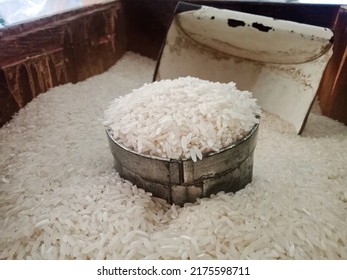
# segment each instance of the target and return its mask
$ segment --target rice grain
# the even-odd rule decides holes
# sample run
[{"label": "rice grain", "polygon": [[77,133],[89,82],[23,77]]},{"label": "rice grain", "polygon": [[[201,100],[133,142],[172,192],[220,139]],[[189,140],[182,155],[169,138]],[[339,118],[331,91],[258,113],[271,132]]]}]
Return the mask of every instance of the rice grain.
[{"label": "rice grain", "polygon": [[[345,198],[347,182],[347,126],[320,115],[316,107],[310,114],[302,136],[298,136],[292,126],[274,115],[263,112],[254,157],[253,182],[235,194],[220,193],[193,203],[188,203],[183,207],[169,205],[166,201],[153,196],[120,177],[113,167],[113,162],[102,125],[105,107],[117,97],[124,95],[150,81],[154,67],[154,61],[128,52],[118,63],[107,72],[79,83],[60,86],[40,95],[19,111],[12,121],[0,129],[0,178],[7,178],[0,181],[0,259],[99,259],[213,259],[347,259],[347,211]],[[188,126],[185,134],[179,137],[167,135],[171,142],[176,140],[181,151],[172,149],[173,153],[182,153],[185,140],[189,151],[199,140]],[[209,104],[203,102],[195,108],[208,119],[214,117],[209,111]],[[217,135],[210,135],[206,140],[205,147],[219,146]],[[154,138],[159,124],[148,120],[148,126],[153,126]],[[152,151],[151,142],[141,138],[142,145]],[[178,115],[172,115],[172,119],[181,126],[185,125]],[[229,120],[221,118],[218,123],[223,128]],[[138,119],[144,121],[148,117],[144,112]],[[207,132],[200,125],[197,132],[203,134]],[[181,99],[186,93],[182,93],[176,98]],[[167,113],[171,108],[164,108]],[[240,117],[236,112],[233,116]]]}]

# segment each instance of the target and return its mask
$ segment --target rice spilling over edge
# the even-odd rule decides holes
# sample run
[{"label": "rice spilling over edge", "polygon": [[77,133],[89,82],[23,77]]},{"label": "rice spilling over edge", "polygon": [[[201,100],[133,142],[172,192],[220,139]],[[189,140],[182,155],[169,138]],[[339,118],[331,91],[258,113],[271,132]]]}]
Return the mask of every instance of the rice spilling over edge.
[{"label": "rice spilling over edge", "polygon": [[126,95],[114,99],[105,112],[105,118],[104,125],[110,132],[113,138],[119,143],[141,154],[166,158],[183,159],[191,158],[194,162],[210,152],[217,152],[229,146],[242,138],[258,123],[261,110],[251,92],[238,90],[234,82],[226,83],[213,82],[191,77],[183,77],[173,80],[164,80],[146,84]]}]

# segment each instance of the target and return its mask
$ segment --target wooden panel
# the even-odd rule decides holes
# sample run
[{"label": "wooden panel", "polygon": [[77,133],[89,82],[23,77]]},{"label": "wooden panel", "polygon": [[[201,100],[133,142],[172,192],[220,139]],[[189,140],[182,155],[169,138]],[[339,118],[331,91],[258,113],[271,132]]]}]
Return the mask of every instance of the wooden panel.
[{"label": "wooden panel", "polygon": [[[126,49],[156,59],[159,52],[172,16],[178,0],[116,0],[111,2],[83,8],[21,24],[0,30],[0,126],[7,122],[16,111],[36,96],[54,86],[70,82],[74,83],[103,72],[113,65]],[[186,2],[209,5],[220,8],[225,8],[327,27],[332,29],[339,7],[330,5],[286,4],[237,1],[206,1],[186,0]],[[346,102],[346,97],[341,93],[346,91],[346,83],[343,77],[346,66],[342,66],[337,79],[332,79],[338,74],[337,66],[344,55],[336,49],[332,59],[334,63],[330,64],[321,86],[320,95],[323,112],[341,120],[341,115]],[[347,26],[343,20],[341,26]],[[336,43],[340,39],[336,35]],[[335,108],[343,107],[340,111]],[[332,102],[331,95],[335,95]]]},{"label": "wooden panel", "polygon": [[126,38],[122,5],[121,1],[114,1],[109,3],[92,6],[68,12],[6,28],[0,30],[0,126],[9,121],[12,115],[36,96],[52,87],[70,82],[74,83],[103,72],[113,65],[124,53],[126,49]]},{"label": "wooden panel", "polygon": [[334,31],[335,35],[334,40],[334,45],[333,49],[334,53],[330,61],[327,66],[326,70],[322,79],[318,94],[320,102],[320,106],[324,115],[340,121],[347,124],[347,10],[342,8],[341,9],[335,22]]}]

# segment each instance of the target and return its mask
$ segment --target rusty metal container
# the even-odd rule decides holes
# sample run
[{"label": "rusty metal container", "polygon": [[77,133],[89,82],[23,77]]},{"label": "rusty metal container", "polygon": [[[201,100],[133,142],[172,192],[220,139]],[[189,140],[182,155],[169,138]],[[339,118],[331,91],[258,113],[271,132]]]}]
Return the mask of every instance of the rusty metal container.
[{"label": "rusty metal container", "polygon": [[227,147],[220,151],[204,155],[203,159],[194,162],[190,159],[181,160],[177,159],[170,159],[151,156],[136,153],[113,139],[111,133],[106,129],[109,146],[114,158],[116,169],[122,177],[130,181],[146,191],[151,192],[154,196],[162,198],[171,203],[182,205],[187,202],[194,202],[197,198],[208,197],[221,191],[230,192],[235,192],[243,188],[252,181],[253,163],[253,157],[258,131],[258,124],[256,124],[249,133],[237,142]]}]

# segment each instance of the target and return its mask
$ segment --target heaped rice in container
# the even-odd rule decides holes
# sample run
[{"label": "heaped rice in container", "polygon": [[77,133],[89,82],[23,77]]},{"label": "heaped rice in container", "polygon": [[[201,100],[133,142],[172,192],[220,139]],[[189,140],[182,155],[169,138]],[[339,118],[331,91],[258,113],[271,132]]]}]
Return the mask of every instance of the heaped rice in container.
[{"label": "heaped rice in container", "polygon": [[276,116],[266,112],[262,113],[254,159],[254,181],[237,193],[220,193],[212,198],[203,198],[193,204],[187,204],[183,207],[169,204],[152,196],[118,175],[111,166],[113,160],[105,143],[105,136],[99,121],[109,101],[150,81],[156,62],[132,53],[128,53],[108,71],[79,83],[62,85],[40,95],[19,111],[12,121],[0,129],[0,259],[106,259],[110,260],[127,259],[221,259],[225,260],[252,259],[347,260],[347,130],[345,125],[321,115],[318,103],[314,104],[303,134],[298,137],[293,126]]},{"label": "heaped rice in container", "polygon": [[246,135],[259,121],[260,108],[253,97],[251,92],[238,90],[234,82],[226,83],[213,82],[191,77],[183,77],[173,80],[164,80],[146,84],[126,95],[117,98],[113,101],[105,112],[105,119],[104,124],[111,134],[114,140],[136,152],[141,154],[166,158],[179,159],[186,159],[191,158],[194,162],[211,152],[216,152],[234,143]]}]

